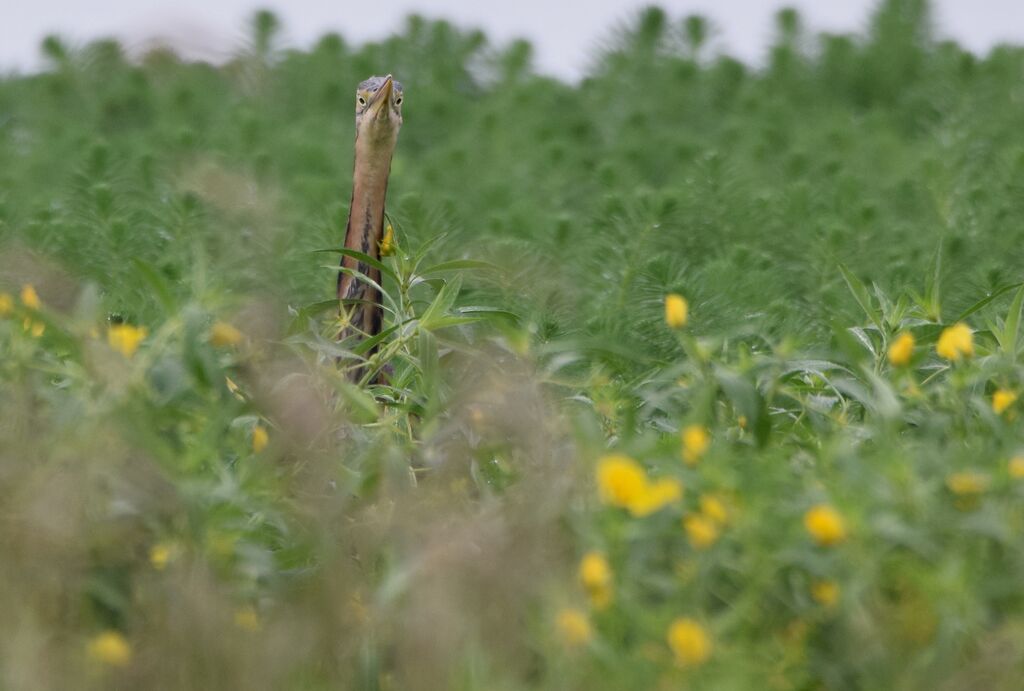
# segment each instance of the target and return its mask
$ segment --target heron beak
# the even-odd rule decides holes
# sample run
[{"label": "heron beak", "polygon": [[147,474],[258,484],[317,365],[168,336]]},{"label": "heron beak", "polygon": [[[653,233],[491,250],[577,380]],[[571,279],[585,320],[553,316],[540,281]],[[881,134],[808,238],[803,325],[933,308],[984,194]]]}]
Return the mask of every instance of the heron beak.
[{"label": "heron beak", "polygon": [[393,90],[393,80],[390,74],[386,76],[384,84],[379,88],[370,104],[369,110],[371,115],[375,118],[389,118],[390,110],[391,95]]}]

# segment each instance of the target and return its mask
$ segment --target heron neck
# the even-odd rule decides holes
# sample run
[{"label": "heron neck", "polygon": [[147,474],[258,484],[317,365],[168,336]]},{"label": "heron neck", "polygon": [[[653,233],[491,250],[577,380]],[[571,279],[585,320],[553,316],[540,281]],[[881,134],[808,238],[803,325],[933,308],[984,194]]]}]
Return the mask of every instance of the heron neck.
[{"label": "heron neck", "polygon": [[356,250],[377,258],[379,251],[378,245],[383,231],[384,209],[392,151],[381,147],[361,146],[357,139],[353,181],[353,191],[346,242],[346,247]]}]

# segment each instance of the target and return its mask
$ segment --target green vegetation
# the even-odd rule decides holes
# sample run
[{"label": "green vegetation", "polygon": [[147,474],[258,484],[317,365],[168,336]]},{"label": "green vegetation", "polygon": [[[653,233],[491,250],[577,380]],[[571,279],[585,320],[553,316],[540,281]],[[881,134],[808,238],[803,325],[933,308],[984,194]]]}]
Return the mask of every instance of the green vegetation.
[{"label": "green vegetation", "polygon": [[[330,34],[308,51],[281,50],[275,16],[257,14],[246,49],[224,67],[185,63],[164,50],[130,60],[109,40],[77,48],[47,37],[45,73],[0,81],[0,689],[487,689],[1018,689],[1024,664],[1024,432],[1021,428],[1024,187],[1024,49],[1003,47],[982,58],[932,36],[927,0],[885,0],[864,36],[813,36],[793,10],[778,13],[775,43],[762,70],[709,51],[710,22],[647,10],[608,36],[579,86],[535,75],[526,42],[495,48],[480,34],[412,16],[399,36],[357,48]],[[355,84],[388,71],[405,83],[404,119],[388,197],[398,248],[383,264],[388,330],[371,365],[394,370],[387,384],[349,384],[342,369],[367,347],[340,341],[333,289],[349,196]]]}]

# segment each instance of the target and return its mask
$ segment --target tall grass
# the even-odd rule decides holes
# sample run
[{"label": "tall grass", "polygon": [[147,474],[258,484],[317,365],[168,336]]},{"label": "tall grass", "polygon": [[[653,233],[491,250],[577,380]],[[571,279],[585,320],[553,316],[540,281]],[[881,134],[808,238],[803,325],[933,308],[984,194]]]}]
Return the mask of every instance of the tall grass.
[{"label": "tall grass", "polygon": [[[534,72],[527,42],[495,46],[481,33],[413,15],[397,35],[359,47],[328,34],[309,50],[282,49],[275,15],[256,14],[247,43],[226,66],[187,63],[165,49],[132,59],[112,40],[73,47],[58,37],[44,39],[45,72],[0,79],[0,647],[0,689],[389,689],[866,688],[1017,689],[1023,662],[1024,439],[1020,430],[1022,263],[1023,50],[1005,45],[980,58],[935,37],[925,0],[886,0],[862,36],[814,35],[793,10],[780,11],[766,65],[757,69],[709,50],[712,20],[648,9],[607,34],[580,84],[565,84]],[[373,357],[369,343],[338,339],[338,304],[331,297],[350,194],[353,87],[370,74],[391,72],[406,85],[405,121],[393,167],[388,212],[399,243],[382,264],[386,328]],[[688,318],[666,324],[665,295],[685,296]],[[345,368],[365,365],[363,382],[349,383]]]}]

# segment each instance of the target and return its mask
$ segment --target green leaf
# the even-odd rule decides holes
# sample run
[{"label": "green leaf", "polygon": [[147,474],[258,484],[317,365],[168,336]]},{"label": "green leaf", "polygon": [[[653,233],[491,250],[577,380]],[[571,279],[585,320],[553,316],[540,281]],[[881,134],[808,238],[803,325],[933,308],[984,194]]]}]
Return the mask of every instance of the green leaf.
[{"label": "green leaf", "polygon": [[482,317],[462,317],[449,314],[438,317],[432,318],[430,324],[431,329],[435,331],[448,327],[479,322],[483,320]]},{"label": "green leaf", "polygon": [[427,397],[433,399],[438,389],[440,378],[439,358],[436,338],[429,330],[421,329],[418,334],[417,353],[420,373],[423,387],[421,392]]},{"label": "green leaf", "polygon": [[884,329],[879,316],[872,306],[870,295],[864,283],[849,271],[841,262],[838,267],[844,279],[854,298],[871,321],[880,331]]},{"label": "green leaf", "polygon": [[1015,358],[1017,353],[1017,345],[1019,338],[1019,329],[1021,318],[1022,307],[1024,307],[1024,286],[1022,286],[1016,294],[1009,310],[1004,327],[1003,336],[1001,340],[1001,346],[1003,351],[1012,358]]},{"label": "green leaf", "polygon": [[332,266],[326,265],[322,267],[340,273],[350,275],[362,282],[378,290],[382,297],[389,303],[388,307],[393,313],[397,313],[398,309],[389,293],[386,292],[381,285],[366,275],[356,270],[341,266]]},{"label": "green leaf", "polygon": [[941,238],[933,256],[928,278],[925,289],[924,303],[930,317],[937,321],[941,321],[941,286],[942,252],[943,244]]},{"label": "green leaf", "polygon": [[435,245],[440,244],[443,240],[447,238],[448,233],[440,233],[431,237],[421,244],[414,255],[414,264],[418,264]]},{"label": "green leaf", "polygon": [[392,269],[382,262],[364,253],[346,248],[339,249],[324,249],[314,250],[313,253],[330,253],[339,254],[353,258],[360,262],[370,265],[397,281],[398,277]]},{"label": "green leaf", "polygon": [[873,361],[877,356],[873,344],[863,331],[855,332],[856,327],[848,327],[838,320],[833,319],[830,324],[835,344],[838,350],[842,352],[848,360],[854,363],[861,363],[869,354]]},{"label": "green leaf", "polygon": [[319,315],[332,309],[337,310],[339,306],[339,300],[335,299],[330,299],[306,305],[296,310],[286,332],[287,335],[295,335],[305,330],[310,327],[310,321]]},{"label": "green leaf", "polygon": [[163,308],[170,314],[175,313],[178,309],[176,300],[168,282],[150,263],[138,258],[133,258],[132,263],[137,273],[150,287]]},{"label": "green leaf", "polygon": [[436,292],[441,290],[445,283],[445,279],[441,278],[425,278],[419,275],[412,275],[409,280],[408,286],[410,289],[419,285],[423,284],[427,285]]},{"label": "green leaf", "polygon": [[443,262],[422,270],[417,273],[421,276],[427,276],[438,273],[450,271],[465,270],[478,270],[499,271],[499,267],[493,264],[482,261],[466,259],[457,259]]},{"label": "green leaf", "polygon": [[1014,289],[1024,286],[1024,282],[1013,283],[999,288],[974,304],[956,318],[953,323],[959,322],[964,320],[968,317],[982,309],[1002,295]]},{"label": "green leaf", "polygon": [[538,345],[537,354],[549,357],[568,352],[575,351],[608,357],[622,358],[628,361],[640,364],[651,364],[655,361],[641,350],[606,338],[592,337],[565,337]]},{"label": "green leaf", "polygon": [[346,404],[346,409],[352,420],[359,424],[367,424],[377,421],[380,417],[380,411],[373,397],[363,389],[343,379],[339,379],[336,387],[342,399]]},{"label": "green leaf", "polygon": [[450,316],[448,313],[458,296],[461,286],[461,279],[457,277],[444,285],[432,302],[423,313],[420,318],[421,326],[428,330],[436,326],[434,322],[444,316]]},{"label": "green leaf", "polygon": [[758,446],[763,446],[767,441],[770,434],[771,426],[764,398],[752,381],[736,373],[721,367],[716,367],[714,371],[715,376],[722,390],[730,400],[737,411],[747,419],[747,428],[752,430]]},{"label": "green leaf", "polygon": [[369,338],[365,339],[353,348],[352,352],[358,355],[362,355],[368,352],[379,343],[387,338],[397,330],[402,325],[396,324]]},{"label": "green leaf", "polygon": [[455,313],[459,315],[478,315],[484,317],[498,317],[509,320],[514,323],[519,323],[520,319],[519,315],[510,311],[498,308],[483,306],[463,306],[456,308]]}]

